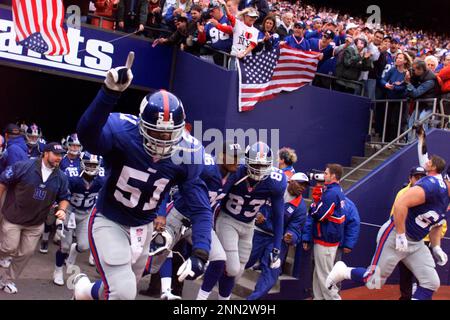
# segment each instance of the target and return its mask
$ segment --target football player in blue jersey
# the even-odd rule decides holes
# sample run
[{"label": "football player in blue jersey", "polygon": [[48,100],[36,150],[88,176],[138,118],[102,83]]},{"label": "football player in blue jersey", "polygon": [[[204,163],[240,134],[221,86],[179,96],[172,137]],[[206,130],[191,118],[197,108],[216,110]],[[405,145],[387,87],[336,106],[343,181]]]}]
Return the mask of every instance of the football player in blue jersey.
[{"label": "football player in blue jersey", "polygon": [[[253,293],[248,296],[246,300],[257,300],[264,297],[276,283],[281,272],[281,268],[274,269],[269,267],[270,261],[270,254],[272,250],[274,237],[272,219],[272,209],[270,205],[266,204],[261,208],[259,213],[257,214],[251,254],[248,262],[245,268],[249,268],[260,262],[259,266],[261,273],[255,286]],[[290,245],[296,245],[301,242],[301,232],[307,217],[307,208],[302,195],[309,185],[309,179],[306,174],[299,172],[291,176],[288,182],[288,186],[284,196],[284,233],[280,256],[282,262],[285,261],[288,251]]]},{"label": "football player in blue jersey", "polygon": [[80,164],[81,160],[80,157],[83,147],[78,137],[77,133],[73,133],[64,140],[67,151],[66,156],[62,160],[60,165],[60,169],[64,172],[68,171],[68,176],[77,176],[79,173]]},{"label": "football player in blue jersey", "polygon": [[43,150],[46,143],[42,138],[42,134],[41,129],[35,124],[31,124],[33,125],[28,126],[25,132],[27,147],[28,145],[28,155],[30,159],[36,159],[41,156]]},{"label": "football player in blue jersey", "polygon": [[[168,207],[167,219],[165,225],[166,236],[170,238],[170,245],[161,253],[157,255],[152,255],[150,273],[154,274],[160,270],[163,263],[171,263],[170,258],[166,260],[170,252],[177,242],[184,238],[191,244],[195,243],[197,234],[198,217],[190,213],[184,198],[177,192],[173,195],[174,201]],[[205,183],[207,187],[212,210],[215,212],[225,194],[223,189],[228,179],[232,173],[236,172],[239,164],[240,150],[240,145],[229,142],[225,142],[222,150],[216,160],[210,154],[205,154],[203,170],[200,177]],[[225,264],[226,256],[224,251],[214,231],[215,230],[211,230],[211,250],[209,254],[209,270],[214,270],[219,267],[222,271]],[[161,274],[161,299],[168,299],[170,300],[180,298],[171,294],[171,268],[164,269],[164,274]],[[180,282],[184,279],[179,278]]]},{"label": "football player in blue jersey", "polygon": [[197,227],[191,255],[181,267],[180,279],[195,279],[203,274],[210,250],[212,222],[212,215],[206,185],[200,178],[203,167],[204,150],[200,143],[192,137],[185,134],[185,115],[182,103],[176,96],[164,90],[160,90],[146,96],[141,103],[138,117],[129,114],[111,113],[123,91],[130,85],[133,76],[130,70],[134,59],[134,53],[130,52],[126,66],[108,70],[104,85],[78,122],[77,131],[85,149],[95,154],[103,156],[107,174],[105,185],[100,191],[97,202],[90,216],[88,231],[89,242],[101,280],[91,283],[85,274],[80,274],[73,278],[74,299],[119,299],[126,300],[135,299],[137,291],[137,282],[142,276],[149,253],[149,247],[153,231],[153,221],[157,215],[157,211],[162,201],[173,185],[177,185],[191,215],[201,217],[202,222]]},{"label": "football player in blue jersey", "polygon": [[[88,224],[89,214],[94,206],[99,192],[104,183],[105,177],[99,175],[100,171],[100,158],[85,151],[81,156],[81,173],[77,176],[69,176],[70,205],[69,212],[64,222],[64,227],[65,231],[61,240],[61,245],[59,249],[56,253],[56,262],[53,277],[53,282],[60,286],[64,285],[63,266],[65,262],[68,267],[75,264],[77,254],[85,251],[89,249],[88,236]],[[76,236],[76,243],[72,242],[74,233]]]},{"label": "football player in blue jersey", "polygon": [[435,268],[435,263],[429,249],[425,245],[423,239],[428,233],[429,235],[433,254],[438,264],[442,266],[446,264],[448,259],[446,254],[440,246],[442,225],[445,220],[449,205],[450,190],[442,175],[446,165],[445,160],[435,154],[424,164],[428,175],[420,180],[395,201],[393,216],[381,228],[377,237],[377,246],[370,268],[349,268],[341,261],[336,263],[326,280],[326,287],[331,288],[342,280],[347,279],[363,283],[370,289],[381,287],[401,260],[414,275],[419,283],[412,299],[427,300],[431,299],[433,294],[440,287],[440,280]]},{"label": "football player in blue jersey", "polygon": [[[255,218],[260,209],[267,201],[271,202],[273,213],[273,227],[274,233],[273,248],[270,254],[270,268],[276,269],[280,267],[280,251],[283,234],[284,199],[283,197],[287,186],[286,177],[280,169],[273,167],[273,156],[270,147],[261,141],[247,147],[245,153],[245,164],[239,166],[238,170],[227,183],[230,187],[225,187],[227,193],[221,202],[221,208],[216,221],[216,233],[226,253],[226,259],[225,272],[218,270],[214,272],[206,271],[202,288],[198,295],[197,299],[207,299],[215,284],[219,281],[219,300],[229,300],[236,279],[241,276],[251,253]],[[210,291],[205,290],[206,285]]]}]

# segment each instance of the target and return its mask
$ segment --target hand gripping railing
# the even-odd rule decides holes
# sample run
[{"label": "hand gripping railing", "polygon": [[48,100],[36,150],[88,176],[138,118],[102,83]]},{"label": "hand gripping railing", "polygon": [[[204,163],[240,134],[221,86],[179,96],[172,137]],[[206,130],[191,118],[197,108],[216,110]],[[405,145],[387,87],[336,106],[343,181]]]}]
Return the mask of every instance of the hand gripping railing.
[{"label": "hand gripping railing", "polygon": [[343,83],[355,85],[359,87],[360,87],[359,94],[360,96],[364,96],[364,91],[365,87],[363,83],[359,81],[349,80],[337,77],[332,75],[319,73],[315,73],[315,78],[310,84],[314,86],[326,88],[317,83],[317,80],[321,78],[325,78],[331,80],[327,86],[329,90],[339,91],[332,86],[339,80]]},{"label": "hand gripping railing", "polygon": [[[403,99],[382,99],[380,100],[373,100],[374,105],[378,108],[379,104],[384,104],[385,110],[383,122],[382,135],[381,143],[377,144],[386,144],[386,131],[388,123],[388,116],[390,107],[400,107],[398,118],[397,129],[397,137],[400,135],[402,127],[402,121],[403,111],[406,106],[407,109],[411,100]],[[415,105],[415,121],[417,121],[419,114],[419,105],[422,103],[433,103],[432,113],[436,113],[437,109],[437,104],[438,98],[430,98],[428,99],[422,99],[412,100]],[[374,110],[372,108],[370,112],[369,129],[369,135],[371,135],[373,127]],[[405,145],[405,143],[395,143],[398,145]],[[443,115],[443,108],[441,105],[441,112]],[[434,117],[430,120],[434,121]],[[394,106],[391,104],[395,104]]]}]

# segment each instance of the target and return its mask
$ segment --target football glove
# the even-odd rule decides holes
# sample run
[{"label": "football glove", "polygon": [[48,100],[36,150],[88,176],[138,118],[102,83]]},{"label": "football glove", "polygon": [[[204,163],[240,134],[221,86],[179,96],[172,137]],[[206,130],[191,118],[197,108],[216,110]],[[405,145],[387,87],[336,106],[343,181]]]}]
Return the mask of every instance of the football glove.
[{"label": "football glove", "polygon": [[270,268],[272,269],[276,269],[280,267],[281,265],[281,261],[279,255],[280,257],[280,250],[276,248],[273,248],[271,253],[270,254]]},{"label": "football glove", "polygon": [[395,249],[401,252],[407,252],[408,248],[408,242],[405,234],[404,233],[402,234],[397,234],[396,237],[396,245]]},{"label": "football glove", "polygon": [[202,250],[198,249],[193,251],[192,255],[181,265],[177,272],[178,280],[181,282],[185,280],[194,280],[201,276],[205,271],[206,267],[206,263],[208,259],[208,253]]},{"label": "football glove", "polygon": [[104,82],[107,88],[113,91],[122,92],[126,90],[130,85],[133,78],[133,74],[131,70],[134,60],[134,53],[132,50],[128,55],[125,67],[124,66],[111,69],[107,72],[106,78]]},{"label": "football glove", "polygon": [[443,266],[447,263],[448,259],[448,257],[446,253],[444,252],[440,246],[436,246],[432,248],[433,254],[436,260],[436,262],[439,266]]},{"label": "football glove", "polygon": [[62,220],[58,219],[56,221],[56,233],[61,239],[65,237],[64,232],[64,222]]}]

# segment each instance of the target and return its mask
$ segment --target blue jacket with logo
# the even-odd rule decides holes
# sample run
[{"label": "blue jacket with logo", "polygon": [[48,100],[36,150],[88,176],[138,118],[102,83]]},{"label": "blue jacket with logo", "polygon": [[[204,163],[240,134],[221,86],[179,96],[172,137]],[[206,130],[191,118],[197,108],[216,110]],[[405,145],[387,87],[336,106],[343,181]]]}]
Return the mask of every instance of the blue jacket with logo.
[{"label": "blue jacket with logo", "polygon": [[55,202],[59,202],[63,200],[69,200],[70,194],[68,188],[69,184],[67,178],[62,171],[56,167],[44,183],[41,170],[42,163],[41,159],[18,161],[13,165],[6,168],[0,176],[0,183],[8,187],[5,200],[2,210],[4,216],[10,223],[27,226],[36,226],[44,223],[51,207]]},{"label": "blue jacket with logo", "polygon": [[345,196],[342,189],[338,183],[332,183],[325,186],[325,189],[321,199],[317,204],[313,203],[310,208],[307,221],[303,230],[302,242],[313,242],[325,246],[338,246],[343,239],[345,216]]},{"label": "blue jacket with logo", "polygon": [[[306,220],[307,214],[307,210],[305,202],[302,198],[302,195],[290,201],[284,203],[284,234],[288,232],[292,234],[292,240],[290,244],[294,245],[298,244],[301,240],[301,232]],[[257,227],[264,231],[268,233],[273,234],[274,230],[273,225],[273,216],[272,207],[267,204],[261,207],[260,211],[266,219],[262,224],[256,224],[256,228]]]}]

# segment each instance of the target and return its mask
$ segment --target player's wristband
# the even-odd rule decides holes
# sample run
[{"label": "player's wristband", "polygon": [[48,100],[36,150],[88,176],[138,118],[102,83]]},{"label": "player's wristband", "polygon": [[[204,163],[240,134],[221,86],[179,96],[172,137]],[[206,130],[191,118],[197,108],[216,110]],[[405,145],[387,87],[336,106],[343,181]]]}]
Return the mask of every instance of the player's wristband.
[{"label": "player's wristband", "polygon": [[121,92],[109,89],[106,85],[107,84],[103,84],[102,88],[107,94],[112,95],[118,97],[122,96],[121,95]]},{"label": "player's wristband", "polygon": [[192,253],[192,255],[194,255],[200,259],[205,263],[207,262],[209,258],[209,254],[205,250],[199,249],[195,249]]}]

